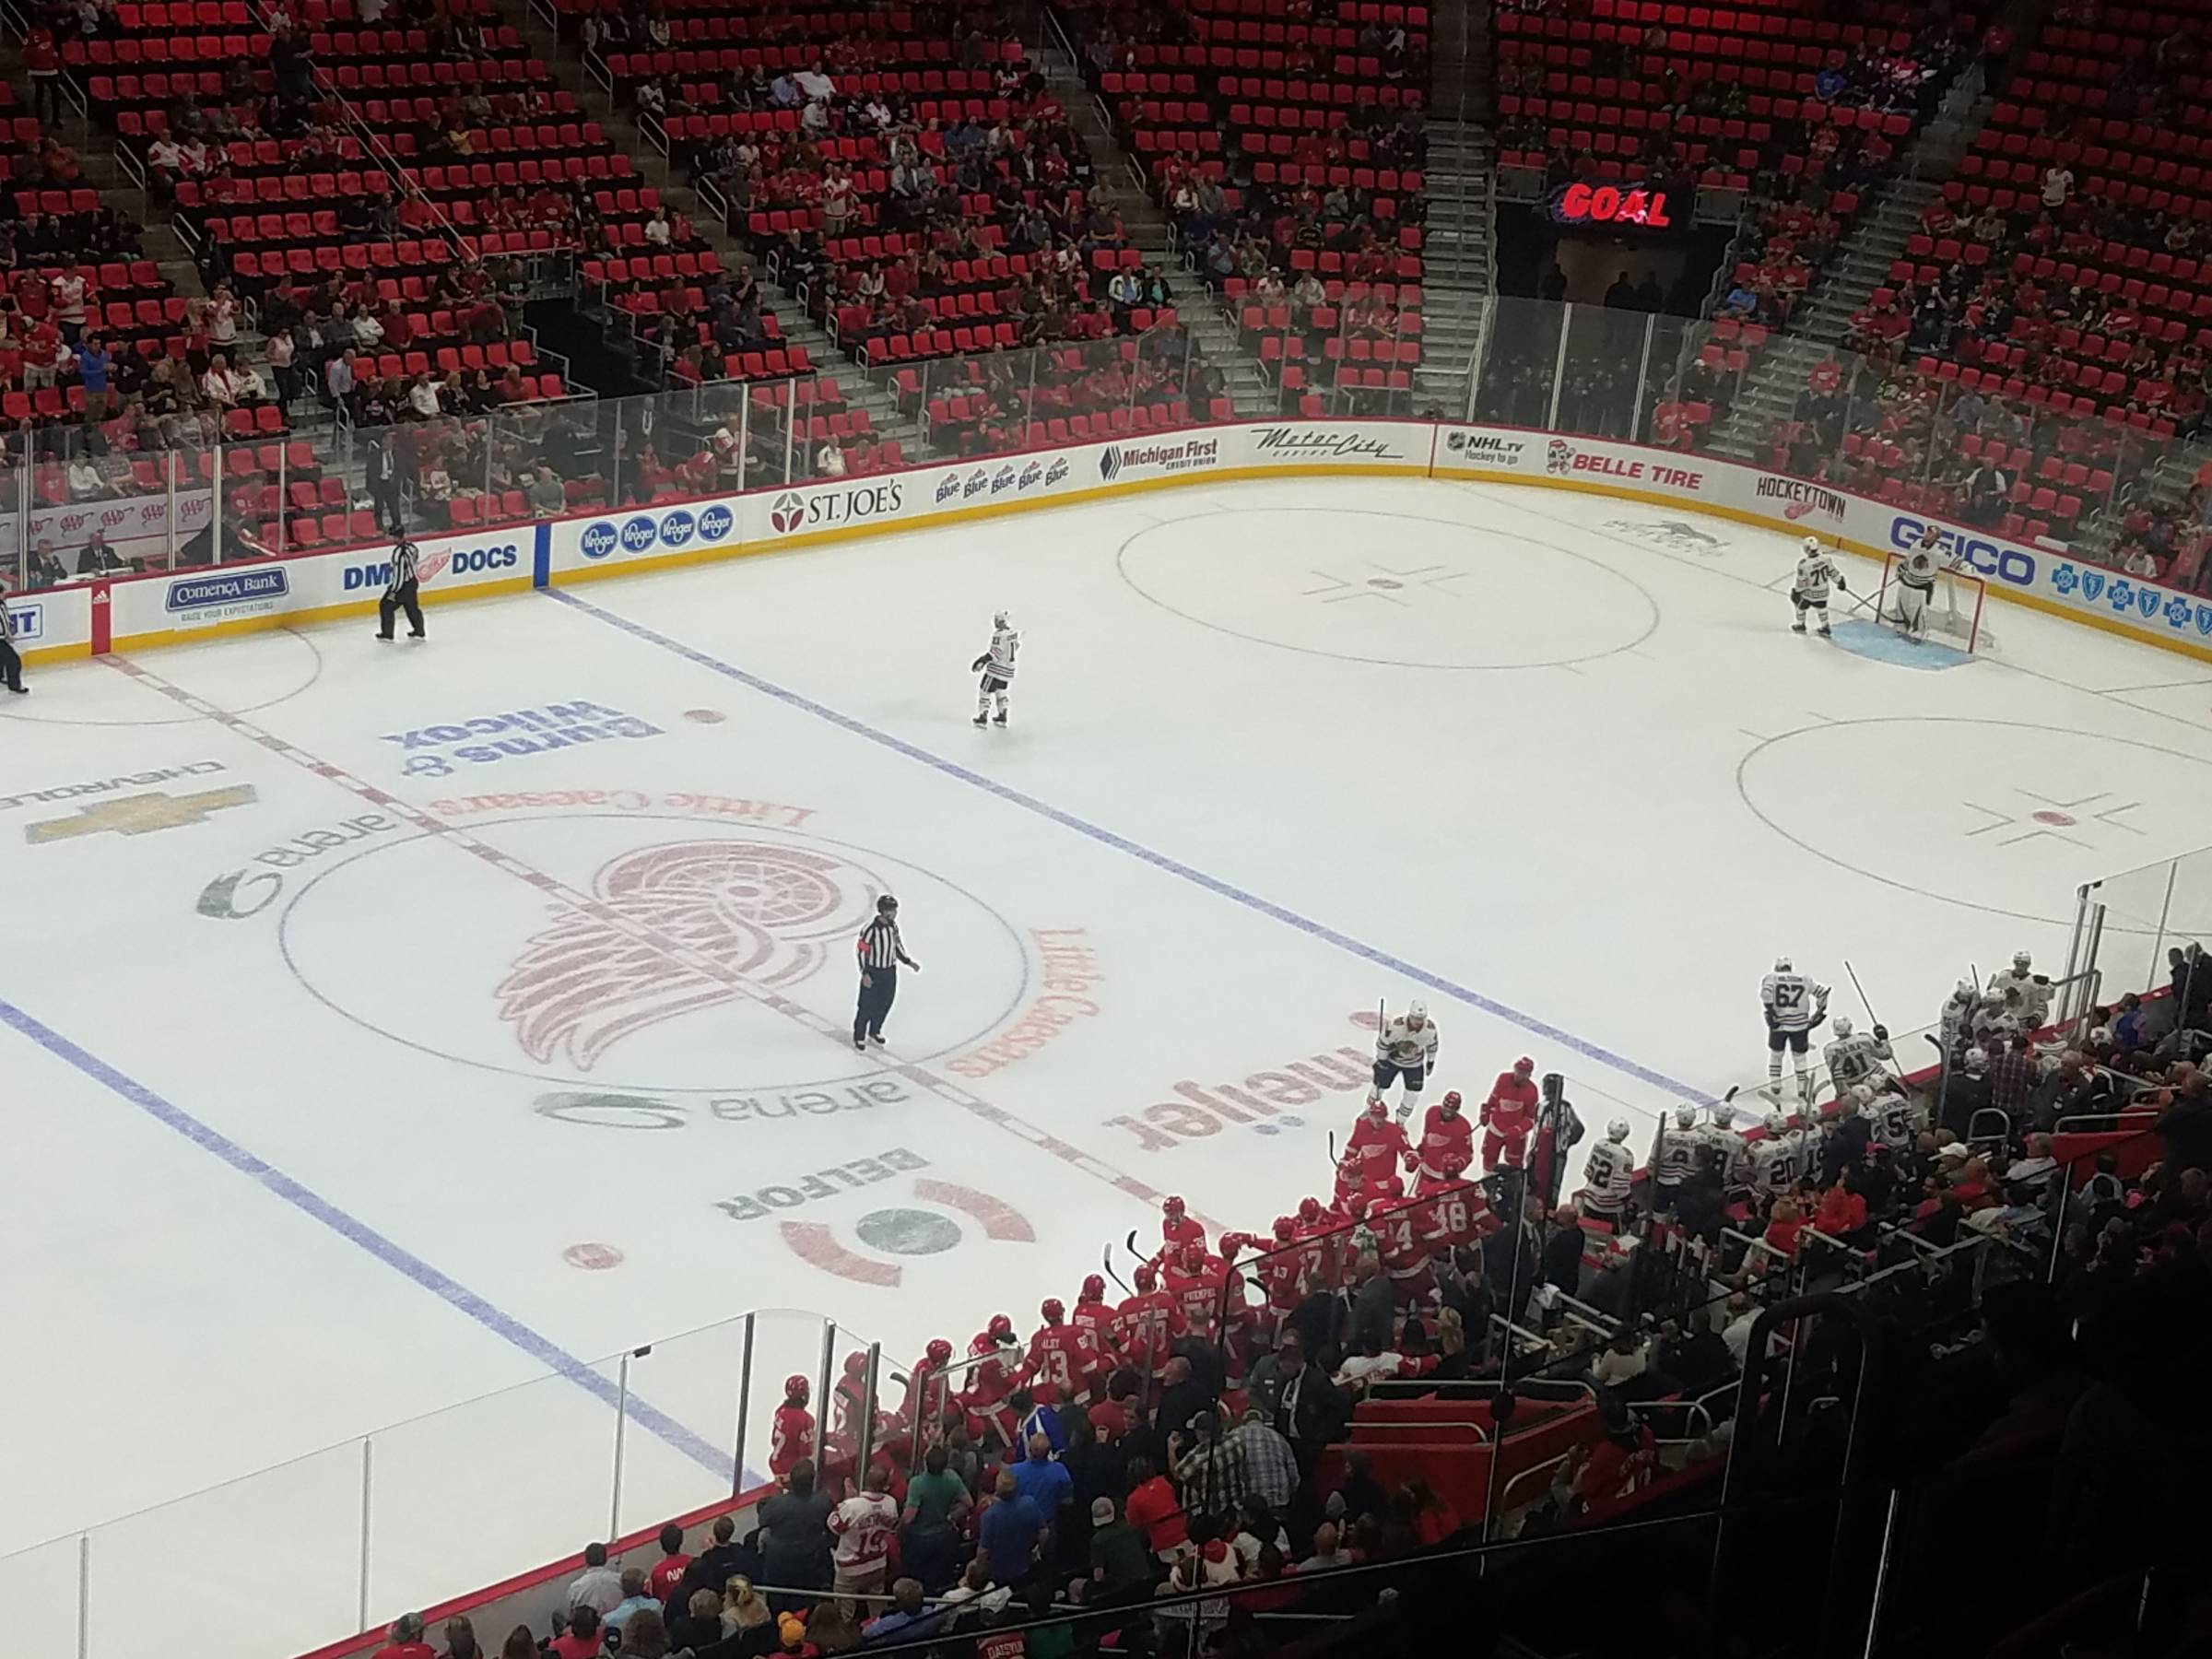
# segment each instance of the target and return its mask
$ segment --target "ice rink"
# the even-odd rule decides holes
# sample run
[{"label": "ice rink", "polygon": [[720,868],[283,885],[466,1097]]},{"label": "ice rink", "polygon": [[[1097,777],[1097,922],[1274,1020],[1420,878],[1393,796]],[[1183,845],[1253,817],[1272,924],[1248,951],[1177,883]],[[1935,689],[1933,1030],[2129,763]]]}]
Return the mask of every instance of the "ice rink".
[{"label": "ice rink", "polygon": [[[1171,1191],[1217,1224],[1259,1229],[1329,1182],[1325,1139],[1357,1111],[1376,1006],[1424,996],[1442,1032],[1441,1086],[1478,1097],[1517,1054],[1564,1075],[1585,1121],[1649,1114],[1763,1072],[1759,976],[1786,951],[1861,1016],[1842,959],[1899,1030],[1929,1022],[1952,982],[2026,947],[2056,971],[2078,882],[2203,843],[2212,795],[2212,668],[2007,606],[1991,607],[2003,654],[1937,672],[1885,663],[1788,631],[1792,539],[1689,513],[1553,491],[1420,480],[1215,485],[432,611],[428,643],[376,645],[365,622],[48,670],[1,711],[7,953],[0,996],[10,1179],[0,1412],[11,1434],[0,1552],[18,1549],[301,1454],[302,1512],[334,1501],[333,1602],[311,1638],[351,1624],[359,1461],[347,1438],[532,1379],[510,1421],[602,1454],[614,1420],[599,1356],[765,1307],[827,1312],[901,1360],[1006,1309],[1023,1333]],[[526,1477],[429,1430],[377,1470],[380,1493],[425,1485],[481,1522],[484,1579],[533,1563],[512,1481],[563,1478],[535,1453]],[[903,976],[884,1055],[851,1051],[852,936],[888,890],[924,971]],[[712,1489],[731,1433],[643,1359],[631,1382],[654,1412],[630,1455]],[[1025,638],[1009,730],[973,729],[974,658],[1004,606]],[[409,1562],[404,1525],[381,1543],[377,1606],[454,1588],[453,1557]],[[75,1540],[0,1566],[75,1607]],[[250,1569],[217,1532],[201,1594]],[[581,1515],[606,1513],[597,1464],[575,1471]],[[529,1490],[572,1548],[565,1494]],[[174,775],[69,797],[53,791],[150,772]],[[626,1524],[658,1519],[649,1483]]]}]

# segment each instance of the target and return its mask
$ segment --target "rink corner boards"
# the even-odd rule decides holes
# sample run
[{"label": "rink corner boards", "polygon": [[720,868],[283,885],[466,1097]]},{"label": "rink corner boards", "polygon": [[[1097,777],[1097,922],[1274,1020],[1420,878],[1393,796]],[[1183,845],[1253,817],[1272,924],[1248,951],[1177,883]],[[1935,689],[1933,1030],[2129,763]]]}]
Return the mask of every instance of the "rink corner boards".
[{"label": "rink corner boards", "polygon": [[[1511,428],[1416,420],[1286,420],[1207,426],[696,499],[578,514],[530,524],[419,538],[422,599],[429,606],[488,597],[1194,485],[1291,477],[1418,477],[1562,488],[1706,513],[1775,533],[1806,535],[1876,562],[1915,543],[1928,521],[1903,510],[1840,489],[1718,458],[1624,442]],[[24,656],[31,664],[372,616],[388,575],[389,546],[381,542],[182,571],[118,577],[9,599]],[[2212,661],[2212,603],[2043,547],[2008,541],[1960,524],[1935,521],[1945,543],[2000,599],[2202,660]]]}]

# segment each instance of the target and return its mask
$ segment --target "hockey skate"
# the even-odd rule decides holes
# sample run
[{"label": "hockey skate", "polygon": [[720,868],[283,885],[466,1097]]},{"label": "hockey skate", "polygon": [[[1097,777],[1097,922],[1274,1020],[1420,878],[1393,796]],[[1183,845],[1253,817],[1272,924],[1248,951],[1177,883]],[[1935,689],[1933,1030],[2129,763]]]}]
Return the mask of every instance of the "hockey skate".
[{"label": "hockey skate", "polygon": [[988,723],[988,717],[983,713],[979,712],[972,721],[972,724],[979,729],[985,727]]},{"label": "hockey skate", "polygon": [[1007,713],[1002,710],[994,716],[993,724],[1001,728],[1005,728],[1008,723]]},{"label": "hockey skate", "polygon": [[1819,637],[1826,639],[1832,638],[1832,632],[1830,626],[1823,624],[1818,628],[1817,631]]},{"label": "hockey skate", "polygon": [[1799,620],[1792,625],[1791,631],[1801,635],[1806,632],[1806,627],[1803,620]]}]

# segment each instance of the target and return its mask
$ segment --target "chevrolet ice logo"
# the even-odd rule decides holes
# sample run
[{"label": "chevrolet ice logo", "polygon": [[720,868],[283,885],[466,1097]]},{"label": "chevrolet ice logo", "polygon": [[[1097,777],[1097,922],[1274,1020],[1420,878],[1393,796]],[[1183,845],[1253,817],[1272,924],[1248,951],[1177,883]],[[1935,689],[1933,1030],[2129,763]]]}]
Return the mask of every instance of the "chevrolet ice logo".
[{"label": "chevrolet ice logo", "polygon": [[253,803],[258,796],[251,784],[239,784],[177,797],[160,791],[116,798],[82,807],[73,816],[26,825],[26,841],[37,844],[113,831],[129,837],[202,823],[214,812]]}]

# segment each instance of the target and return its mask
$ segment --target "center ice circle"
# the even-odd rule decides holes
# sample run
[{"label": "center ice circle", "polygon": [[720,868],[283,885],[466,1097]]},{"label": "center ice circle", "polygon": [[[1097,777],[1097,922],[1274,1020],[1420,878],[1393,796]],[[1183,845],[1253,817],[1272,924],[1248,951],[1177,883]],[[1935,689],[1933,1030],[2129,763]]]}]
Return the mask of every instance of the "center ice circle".
[{"label": "center ice circle", "polygon": [[[754,1102],[735,1115],[835,1110],[829,1089],[884,1077],[886,1056],[854,1054],[846,1039],[857,987],[853,945],[880,893],[897,891],[910,949],[960,965],[953,973],[903,976],[887,1033],[899,1058],[925,1063],[975,1045],[1008,1020],[1029,993],[1030,964],[1021,933],[978,896],[895,855],[808,833],[667,814],[585,812],[467,820],[463,838],[430,834],[373,841],[321,871],[289,898],[279,924],[280,948],[298,982],[336,1014],[394,1042],[462,1065],[584,1090],[594,1100],[710,1093]],[[434,916],[437,949],[422,950],[418,924]],[[712,1100],[682,1111],[721,1110]]]},{"label": "center ice circle", "polygon": [[1317,507],[1239,507],[1230,512],[1195,513],[1143,529],[1122,545],[1116,562],[1124,581],[1146,598],[1189,621],[1240,639],[1312,655],[1418,668],[1479,670],[1562,665],[1609,655],[1636,645],[1658,625],[1657,606],[1632,579],[1587,556],[1547,543],[1454,520]]}]

